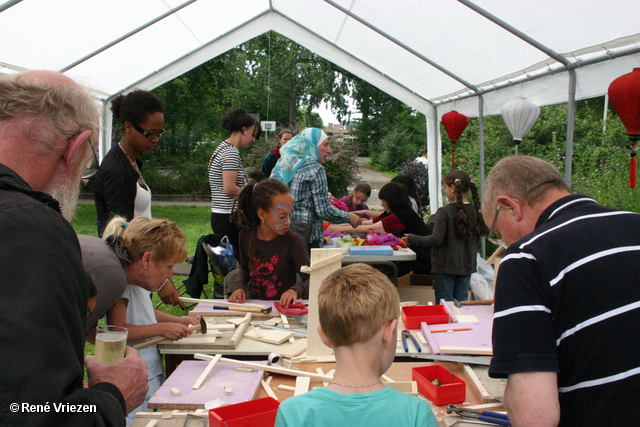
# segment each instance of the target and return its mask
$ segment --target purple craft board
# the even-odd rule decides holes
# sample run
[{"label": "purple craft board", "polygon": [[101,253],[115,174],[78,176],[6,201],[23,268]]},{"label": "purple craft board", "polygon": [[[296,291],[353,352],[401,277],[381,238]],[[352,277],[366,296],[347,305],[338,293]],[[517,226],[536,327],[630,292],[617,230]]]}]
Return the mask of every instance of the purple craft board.
[{"label": "purple craft board", "polygon": [[[229,404],[238,403],[254,399],[261,384],[260,381],[263,377],[264,370],[255,370],[250,373],[237,371],[235,366],[218,361],[199,389],[195,390],[192,387],[209,363],[209,361],[200,361],[188,360],[181,363],[149,401],[149,409],[171,409],[190,410],[204,408],[205,403],[219,398]],[[175,396],[170,392],[173,387],[178,388],[181,392],[180,396]],[[224,391],[227,386],[231,387],[233,394],[228,397]],[[267,365],[267,361],[257,361],[253,362]]]},{"label": "purple craft board", "polygon": [[[456,308],[453,302],[445,302],[444,306],[454,321],[457,322],[461,316],[475,316],[478,322],[454,323],[428,325],[424,322],[420,325],[424,336],[427,341],[432,354],[465,354],[492,355],[492,343],[491,339],[493,318],[493,305],[465,305]],[[431,333],[430,330],[455,329],[460,328],[472,328],[468,331],[462,331]],[[454,348],[457,350],[450,350]]]}]

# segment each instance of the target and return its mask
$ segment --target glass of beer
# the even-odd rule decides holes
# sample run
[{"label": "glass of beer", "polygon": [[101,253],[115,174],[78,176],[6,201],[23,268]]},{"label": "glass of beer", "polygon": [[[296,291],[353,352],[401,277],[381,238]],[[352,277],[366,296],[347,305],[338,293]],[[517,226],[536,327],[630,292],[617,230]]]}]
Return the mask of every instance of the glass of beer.
[{"label": "glass of beer", "polygon": [[107,364],[115,363],[123,359],[127,340],[128,329],[123,327],[111,325],[98,325],[95,340],[95,355],[102,363]]}]

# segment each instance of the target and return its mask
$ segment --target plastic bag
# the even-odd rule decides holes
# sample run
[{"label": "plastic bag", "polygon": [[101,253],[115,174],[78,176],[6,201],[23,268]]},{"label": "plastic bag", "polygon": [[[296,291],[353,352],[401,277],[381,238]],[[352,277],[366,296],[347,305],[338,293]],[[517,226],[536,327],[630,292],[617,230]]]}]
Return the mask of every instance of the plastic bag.
[{"label": "plastic bag", "polygon": [[230,272],[236,269],[236,260],[234,256],[234,250],[228,239],[225,235],[220,241],[219,245],[215,247],[212,247],[212,250],[215,255],[221,270],[224,275],[226,275]]},{"label": "plastic bag", "polygon": [[471,275],[470,287],[476,300],[492,300],[494,292],[493,285],[494,280],[493,267],[485,265],[485,261],[478,253],[477,258],[477,272]]}]

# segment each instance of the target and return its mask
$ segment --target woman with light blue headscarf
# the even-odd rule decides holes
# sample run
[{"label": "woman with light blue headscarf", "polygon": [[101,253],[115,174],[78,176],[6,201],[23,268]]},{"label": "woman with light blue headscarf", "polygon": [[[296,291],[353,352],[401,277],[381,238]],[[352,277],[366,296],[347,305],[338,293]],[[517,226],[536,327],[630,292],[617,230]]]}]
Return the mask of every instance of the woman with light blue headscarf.
[{"label": "woman with light blue headscarf", "polygon": [[348,222],[354,227],[359,224],[360,219],[357,215],[343,211],[332,205],[330,201],[325,170],[322,165],[331,151],[327,135],[321,130],[317,128],[307,128],[293,138],[280,149],[281,156],[273,170],[271,176],[280,180],[289,186],[291,193],[294,198],[294,206],[293,219],[299,222],[311,225],[311,235],[307,243],[310,248],[322,247],[324,242],[323,231],[323,220],[333,223],[344,223]]}]

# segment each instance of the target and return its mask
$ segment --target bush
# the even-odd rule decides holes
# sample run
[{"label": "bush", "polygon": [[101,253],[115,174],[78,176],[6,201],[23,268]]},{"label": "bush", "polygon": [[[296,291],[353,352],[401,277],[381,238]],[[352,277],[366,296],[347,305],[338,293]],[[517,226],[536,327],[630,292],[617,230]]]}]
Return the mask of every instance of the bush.
[{"label": "bush", "polygon": [[424,144],[424,140],[418,134],[407,131],[396,126],[394,129],[381,138],[380,143],[370,148],[371,152],[371,161],[378,169],[389,171],[397,170],[404,162],[410,159],[413,160]]},{"label": "bush", "polygon": [[403,163],[398,170],[397,174],[408,176],[414,179],[416,187],[416,193],[418,197],[418,204],[421,208],[430,204],[429,197],[429,179],[427,167],[422,163],[414,160],[410,160]]},{"label": "bush", "polygon": [[330,144],[332,152],[323,165],[326,173],[329,192],[336,197],[340,198],[348,194],[347,187],[355,183],[358,175],[358,167],[355,159],[358,152],[357,144],[351,142],[333,141]]}]

